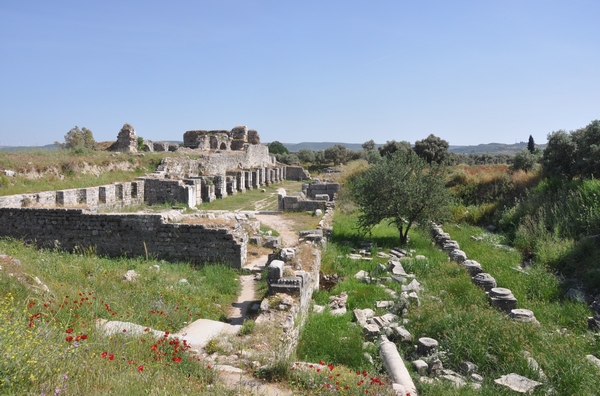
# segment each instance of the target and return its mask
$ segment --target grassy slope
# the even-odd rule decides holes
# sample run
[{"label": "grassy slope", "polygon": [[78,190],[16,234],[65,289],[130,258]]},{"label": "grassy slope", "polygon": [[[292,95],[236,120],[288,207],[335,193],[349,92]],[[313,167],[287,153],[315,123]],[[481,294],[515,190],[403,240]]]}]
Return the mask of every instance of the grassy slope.
[{"label": "grassy slope", "polygon": [[[21,260],[18,267],[3,259],[0,275],[0,352],[2,356],[0,394],[50,394],[65,387],[64,394],[183,394],[187,393],[226,394],[224,390],[206,388],[215,380],[214,371],[185,351],[185,346],[170,344],[164,339],[155,339],[148,335],[138,338],[130,338],[125,334],[108,338],[101,335],[95,327],[95,319],[129,321],[163,331],[176,331],[197,318],[219,319],[225,317],[225,310],[235,298],[238,289],[237,274],[227,267],[213,266],[199,268],[153,260],[106,259],[88,255],[69,254],[52,251],[38,251],[11,240],[0,240],[0,251]],[[35,276],[48,285],[51,293],[40,293],[22,283],[33,284]],[[135,269],[141,275],[137,282],[126,282],[121,279],[126,270]],[[80,341],[68,340],[68,336],[80,337]],[[179,283],[184,277],[189,283]]]},{"label": "grassy slope", "polygon": [[[485,270],[493,275],[500,286],[511,289],[519,302],[517,307],[531,309],[541,323],[541,327],[513,322],[502,313],[490,307],[484,292],[472,283],[466,271],[456,264],[449,262],[445,253],[433,246],[427,232],[418,230],[412,232],[409,248],[428,257],[428,261],[414,261],[403,266],[409,272],[413,272],[426,289],[421,295],[421,307],[411,307],[406,318],[410,321],[406,326],[416,339],[426,336],[440,340],[440,349],[445,352],[443,359],[444,367],[457,371],[461,362],[467,360],[476,363],[485,380],[481,391],[466,389],[456,390],[444,383],[429,385],[418,383],[422,395],[509,395],[513,393],[494,384],[493,380],[512,372],[543,381],[538,372],[529,367],[523,351],[530,352],[540,365],[548,379],[547,385],[534,394],[545,394],[551,385],[559,395],[595,395],[600,383],[597,368],[584,358],[588,353],[600,357],[600,350],[594,334],[587,330],[586,319],[591,313],[584,304],[564,300],[564,293],[555,277],[543,267],[532,267],[527,274],[516,271],[521,259],[518,252],[494,247],[500,240],[476,227],[446,225],[445,229],[458,242],[469,257],[480,262]],[[348,292],[348,309],[373,307],[376,300],[387,299],[379,287],[359,283],[352,276],[360,269],[371,270],[373,263],[351,261],[342,257],[349,248],[336,242],[330,244],[324,256],[323,270],[347,277],[329,293],[321,291],[315,295],[316,303],[327,304],[328,296],[344,291]],[[298,354],[309,359],[333,359],[350,362],[354,361],[357,368],[365,366],[360,360],[361,349],[336,357],[331,354],[326,346],[345,333],[335,332],[328,336],[324,328],[352,329],[350,313],[336,320],[335,326],[325,324],[317,315],[309,317],[307,328],[315,327],[320,330],[316,336],[303,332]],[[360,240],[359,236],[353,228],[353,216],[337,213],[334,229],[334,240]],[[380,224],[369,238],[379,246],[393,246],[398,231]],[[407,362],[413,360],[414,344],[398,346]],[[472,241],[470,235],[483,236],[483,242]]]}]

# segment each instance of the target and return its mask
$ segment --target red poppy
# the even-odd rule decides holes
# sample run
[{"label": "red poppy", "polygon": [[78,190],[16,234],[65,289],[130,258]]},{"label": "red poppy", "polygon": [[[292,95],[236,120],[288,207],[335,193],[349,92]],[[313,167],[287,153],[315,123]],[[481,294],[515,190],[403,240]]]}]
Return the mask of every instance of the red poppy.
[{"label": "red poppy", "polygon": [[86,340],[88,338],[87,334],[82,334],[80,337],[81,340]]},{"label": "red poppy", "polygon": [[112,361],[113,359],[114,361],[114,354],[111,353],[108,357],[108,359]]},{"label": "red poppy", "polygon": [[180,363],[182,359],[181,357],[175,357],[171,359],[173,360],[173,361],[177,363]]},{"label": "red poppy", "polygon": [[137,367],[137,371],[140,372],[144,370],[144,367],[145,366],[141,365]]},{"label": "red poppy", "polygon": [[73,332],[73,330],[74,329],[70,328],[66,330],[66,333],[70,333],[69,334]]},{"label": "red poppy", "polygon": [[104,358],[108,357],[107,356],[107,352],[105,351],[101,353],[101,357]]},{"label": "red poppy", "polygon": [[66,339],[66,341],[70,343],[71,342],[73,341],[73,337],[71,336],[67,336]]}]

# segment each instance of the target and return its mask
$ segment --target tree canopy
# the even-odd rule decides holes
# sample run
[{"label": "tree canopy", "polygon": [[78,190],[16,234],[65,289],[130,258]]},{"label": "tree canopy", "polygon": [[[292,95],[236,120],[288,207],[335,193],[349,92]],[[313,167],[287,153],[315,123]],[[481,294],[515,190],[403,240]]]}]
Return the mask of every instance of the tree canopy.
[{"label": "tree canopy", "polygon": [[92,131],[84,127],[81,130],[78,126],[74,126],[64,137],[64,143],[62,144],[59,143],[63,148],[75,150],[86,149],[93,149],[95,145],[95,142]]},{"label": "tree canopy", "polygon": [[560,176],[570,179],[575,177],[594,178],[600,178],[600,120],[594,120],[585,127],[568,133],[563,130],[555,131],[548,135],[548,143],[543,153],[542,163],[546,174],[552,176]]},{"label": "tree canopy", "polygon": [[394,153],[398,151],[404,152],[408,152],[412,150],[410,143],[406,141],[402,141],[398,142],[394,140],[390,140],[392,141],[387,141],[384,145],[379,147],[378,150],[381,156],[386,156],[386,155]]},{"label": "tree canopy", "polygon": [[287,154],[290,152],[289,151],[283,144],[278,141],[273,141],[267,145],[269,150],[269,153],[274,155],[279,154]]},{"label": "tree canopy", "polygon": [[396,226],[400,232],[400,244],[406,244],[409,230],[417,223],[423,224],[429,221],[439,221],[445,217],[450,200],[450,193],[445,187],[445,167],[437,163],[429,164],[423,159],[411,151],[401,151],[386,156],[353,178],[350,182],[350,191],[354,201],[360,209],[358,224],[363,231],[367,231],[384,220]]},{"label": "tree canopy", "polygon": [[447,141],[440,138],[432,134],[430,134],[427,138],[415,142],[414,150],[419,156],[423,158],[429,163],[435,162],[441,164],[448,157],[449,153],[449,144]]},{"label": "tree canopy", "polygon": [[335,165],[338,165],[346,163],[349,157],[349,151],[344,145],[337,144],[332,147],[325,149],[324,154],[325,159],[331,162]]}]

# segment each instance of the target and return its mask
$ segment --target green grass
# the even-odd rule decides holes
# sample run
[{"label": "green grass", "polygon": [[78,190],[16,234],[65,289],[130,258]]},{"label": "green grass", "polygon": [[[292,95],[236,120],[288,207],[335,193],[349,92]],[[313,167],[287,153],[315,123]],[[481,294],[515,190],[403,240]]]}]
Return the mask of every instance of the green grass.
[{"label": "green grass", "polygon": [[[498,286],[509,288],[518,300],[518,307],[532,310],[542,326],[512,322],[503,313],[491,307],[483,291],[472,283],[468,273],[460,266],[448,260],[448,255],[432,244],[427,230],[413,229],[408,248],[428,259],[403,262],[405,271],[414,273],[425,290],[420,293],[421,307],[412,306],[404,319],[408,320],[406,327],[416,339],[426,336],[439,340],[444,367],[457,371],[461,362],[466,360],[477,364],[485,380],[480,391],[465,389],[456,390],[444,383],[428,385],[415,381],[421,395],[509,395],[513,393],[494,384],[493,379],[514,372],[546,384],[533,394],[545,395],[551,385],[558,395],[596,395],[600,385],[599,370],[585,359],[586,354],[600,355],[600,349],[596,335],[588,330],[586,320],[592,313],[585,304],[565,300],[565,286],[543,265],[535,264],[524,273],[516,270],[523,259],[518,251],[497,246],[503,243],[502,238],[488,233],[477,227],[450,224],[443,227],[457,241],[470,259],[476,260],[497,280]],[[354,227],[353,215],[346,213],[336,213],[333,233],[334,238],[323,255],[322,271],[347,277],[329,292],[322,290],[313,295],[317,304],[326,304],[329,296],[345,291],[349,294],[348,308],[374,308],[374,301],[388,298],[381,294],[381,288],[356,281],[352,276],[360,269],[369,270],[375,264],[345,259],[350,247],[342,242],[348,240],[353,247],[363,238]],[[368,237],[378,246],[396,246],[397,230],[381,223]],[[337,334],[339,325],[334,326],[326,321],[327,316],[312,315],[307,322],[315,321],[315,329],[320,334],[333,333],[334,337],[345,337]],[[309,352],[302,352],[313,359],[329,357],[326,344],[331,343],[329,337],[322,336],[322,344],[316,336]],[[536,371],[529,367],[523,351],[529,351],[540,365],[549,380],[544,381]],[[403,358],[409,362],[417,358],[413,344],[399,345]],[[351,315],[334,319],[352,328]],[[482,236],[482,241],[474,241],[470,236]]]},{"label": "green grass", "polygon": [[[166,338],[116,336],[104,337],[96,327],[96,319],[128,321],[162,331],[175,332],[198,318],[219,320],[225,316],[227,308],[237,295],[237,273],[224,266],[191,267],[187,264],[138,259],[109,259],[87,255],[68,254],[55,251],[39,251],[12,240],[0,239],[0,251],[20,260],[20,267],[3,259],[0,275],[0,354],[2,358],[0,386],[0,394],[50,394],[63,387],[65,394],[180,394],[184,393],[227,394],[216,381],[216,373],[191,354],[184,345],[165,342]],[[120,278],[130,268],[139,273],[141,278],[134,282],[125,282]],[[35,292],[33,278],[38,278],[49,287],[50,293]],[[185,278],[188,283],[178,282]]]},{"label": "green grass", "polygon": [[[258,189],[247,190],[243,193],[238,192],[236,195],[229,195],[223,199],[218,199],[209,203],[201,203],[198,208],[204,210],[245,210],[278,211],[278,196],[277,191],[281,188],[285,188],[288,194],[301,191],[302,182],[285,181],[283,182],[264,186]],[[264,188],[265,192],[260,191]]]}]

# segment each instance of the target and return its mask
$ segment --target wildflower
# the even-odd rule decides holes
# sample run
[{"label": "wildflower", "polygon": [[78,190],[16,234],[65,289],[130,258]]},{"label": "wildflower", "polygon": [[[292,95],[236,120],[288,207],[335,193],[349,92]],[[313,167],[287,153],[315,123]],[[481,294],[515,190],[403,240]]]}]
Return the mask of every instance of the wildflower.
[{"label": "wildflower", "polygon": [[144,370],[144,367],[145,366],[141,365],[137,367],[137,371],[140,372]]},{"label": "wildflower", "polygon": [[114,354],[110,353],[112,354],[109,354],[108,359],[112,361],[113,359],[114,361]]},{"label": "wildflower", "polygon": [[104,358],[108,357],[107,356],[107,352],[105,351],[101,353],[101,357]]},{"label": "wildflower", "polygon": [[177,363],[180,363],[182,359],[181,357],[175,357],[171,359],[173,360],[173,361]]},{"label": "wildflower", "polygon": [[70,334],[71,332],[72,334],[73,330],[74,329],[70,328],[66,330],[66,333]]},{"label": "wildflower", "polygon": [[69,343],[73,341],[73,337],[72,336],[68,336],[64,339],[67,340],[65,341]]}]

